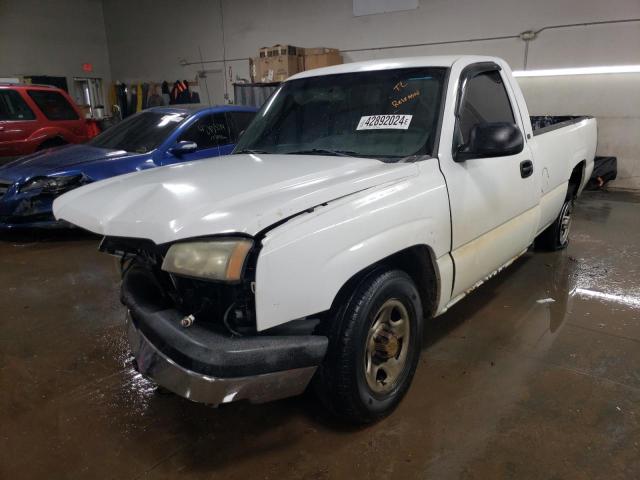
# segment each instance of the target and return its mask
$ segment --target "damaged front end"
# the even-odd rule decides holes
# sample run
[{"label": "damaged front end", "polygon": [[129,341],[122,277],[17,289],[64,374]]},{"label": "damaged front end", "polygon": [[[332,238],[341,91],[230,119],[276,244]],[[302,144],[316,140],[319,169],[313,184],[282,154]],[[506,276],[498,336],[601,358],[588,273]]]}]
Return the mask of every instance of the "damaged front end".
[{"label": "damaged front end", "polygon": [[[256,325],[253,286],[258,249],[249,238],[232,239],[212,237],[191,242],[180,242],[169,245],[158,245],[148,240],[104,237],[100,250],[121,257],[123,281],[121,299],[128,310],[128,336],[137,369],[160,385],[188,399],[214,405],[242,399],[258,403],[300,394],[306,387],[324,356],[328,341],[326,337],[315,335],[309,330],[257,332]],[[229,276],[226,280],[219,279],[221,275]]]},{"label": "damaged front end", "polygon": [[90,182],[83,174],[52,177],[35,177],[24,183],[16,183],[0,180],[0,229],[8,230],[22,228],[68,228],[72,226],[66,221],[57,221],[54,216],[52,210],[53,201],[60,195]]}]

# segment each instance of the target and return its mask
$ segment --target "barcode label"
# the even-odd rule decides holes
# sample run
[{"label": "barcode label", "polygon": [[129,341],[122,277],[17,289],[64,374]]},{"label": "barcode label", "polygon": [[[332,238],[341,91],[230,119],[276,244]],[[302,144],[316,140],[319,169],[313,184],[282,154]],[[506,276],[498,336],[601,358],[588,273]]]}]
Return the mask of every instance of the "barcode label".
[{"label": "barcode label", "polygon": [[380,115],[362,116],[359,122],[356,130],[385,129],[402,129],[407,130],[409,127],[412,119],[412,115]]}]

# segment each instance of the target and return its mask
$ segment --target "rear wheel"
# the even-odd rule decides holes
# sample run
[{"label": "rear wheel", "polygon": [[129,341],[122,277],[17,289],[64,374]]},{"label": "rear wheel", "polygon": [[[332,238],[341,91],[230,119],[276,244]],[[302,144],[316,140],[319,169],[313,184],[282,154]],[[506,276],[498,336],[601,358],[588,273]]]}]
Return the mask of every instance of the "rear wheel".
[{"label": "rear wheel", "polygon": [[384,417],[394,410],[409,388],[419,359],[422,334],[422,308],[419,294],[413,281],[405,272],[397,270],[376,271],[364,279],[354,291],[325,333],[329,336],[329,350],[315,380],[316,390],[326,406],[335,414],[354,423],[369,423]]},{"label": "rear wheel", "polygon": [[544,250],[558,250],[566,248],[569,242],[569,236],[574,206],[574,199],[573,190],[570,186],[570,190],[558,216],[554,222],[548,227],[536,238],[535,243],[536,248]]}]

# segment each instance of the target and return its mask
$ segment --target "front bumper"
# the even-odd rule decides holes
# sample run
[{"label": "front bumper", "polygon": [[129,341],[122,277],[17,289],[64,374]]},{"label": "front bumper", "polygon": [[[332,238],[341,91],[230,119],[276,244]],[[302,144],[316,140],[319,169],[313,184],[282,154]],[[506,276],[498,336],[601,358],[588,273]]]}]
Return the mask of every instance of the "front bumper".
[{"label": "front bumper", "polygon": [[58,222],[54,217],[52,211],[52,206],[54,197],[50,195],[35,195],[15,193],[11,190],[0,199],[0,230],[10,230],[40,228],[67,228],[71,225],[66,222]]},{"label": "front bumper", "polygon": [[216,406],[220,404],[240,400],[247,400],[253,403],[260,403],[297,395],[304,391],[325,355],[328,342],[327,337],[315,335],[273,335],[259,334],[250,336],[234,337],[214,325],[198,320],[189,328],[180,327],[180,320],[184,315],[160,300],[163,296],[158,285],[151,281],[146,273],[133,269],[123,278],[122,301],[128,308],[127,322],[128,338],[138,371],[163,387],[190,400]]},{"label": "front bumper", "polygon": [[75,226],[63,220],[56,220],[52,217],[50,220],[16,219],[15,218],[5,219],[0,218],[0,232],[35,230],[63,230],[76,228]]},{"label": "front bumper", "polygon": [[127,319],[128,340],[135,360],[135,368],[146,377],[165,388],[181,396],[190,400],[215,406],[224,403],[246,399],[252,403],[263,403],[297,395],[303,393],[318,367],[313,366],[243,377],[223,378],[205,375],[180,366],[160,351],[136,328],[128,314]]}]

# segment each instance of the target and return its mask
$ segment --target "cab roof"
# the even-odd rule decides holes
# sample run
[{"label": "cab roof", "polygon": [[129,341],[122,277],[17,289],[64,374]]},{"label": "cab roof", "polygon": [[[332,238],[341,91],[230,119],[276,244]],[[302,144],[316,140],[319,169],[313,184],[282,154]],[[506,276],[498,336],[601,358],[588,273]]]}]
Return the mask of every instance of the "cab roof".
[{"label": "cab roof", "polygon": [[381,59],[349,63],[310,70],[293,75],[287,80],[293,80],[311,77],[337,74],[396,69],[402,68],[425,67],[444,67],[451,68],[453,64],[462,59],[467,59],[475,61],[493,61],[498,62],[501,60],[495,57],[464,55],[450,55],[446,56],[427,56]]}]

